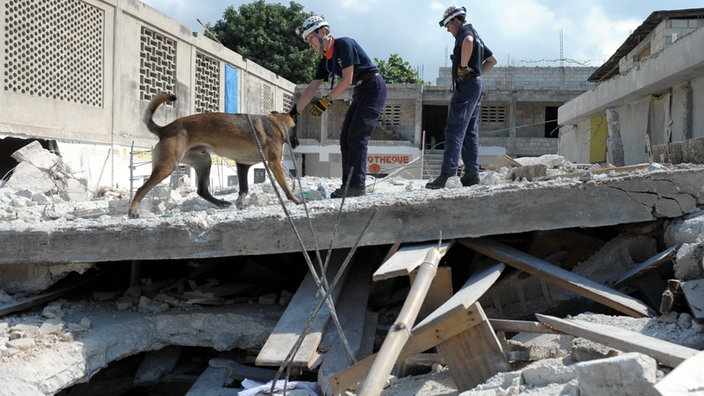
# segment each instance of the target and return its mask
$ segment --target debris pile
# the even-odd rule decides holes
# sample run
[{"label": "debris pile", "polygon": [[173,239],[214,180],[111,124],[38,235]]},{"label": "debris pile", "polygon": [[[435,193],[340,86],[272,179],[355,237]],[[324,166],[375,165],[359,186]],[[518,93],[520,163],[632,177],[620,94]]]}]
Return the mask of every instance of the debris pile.
[{"label": "debris pile", "polygon": [[[426,243],[403,243],[274,255],[170,260],[151,262],[73,262],[44,265],[31,262],[0,265],[0,388],[10,395],[56,394],[69,395],[92,394],[112,383],[117,394],[137,387],[157,395],[156,386],[167,387],[179,394],[234,394],[242,388],[285,377],[311,393],[334,394],[371,389],[386,395],[431,394],[495,395],[654,394],[674,395],[684,390],[700,389],[704,341],[704,218],[703,205],[665,181],[667,169],[687,167],[647,164],[619,168],[572,164],[557,155],[535,158],[497,159],[503,165],[482,171],[481,185],[470,188],[488,195],[520,184],[526,190],[546,182],[578,186],[599,183],[610,178],[660,171],[663,181],[643,188],[638,202],[663,201],[659,213],[687,213],[682,216],[662,216],[654,221],[595,228],[539,229],[478,238],[465,237],[439,243],[429,234]],[[104,190],[91,194],[54,155],[32,143],[15,153],[20,165],[0,190],[0,220],[16,226],[19,232],[73,222],[93,228],[113,227],[126,219],[129,192]],[[198,197],[192,187],[181,185],[178,189],[156,188],[143,203],[140,224],[161,218],[181,219],[204,239],[220,211]],[[390,178],[370,179],[367,193],[405,204],[410,197],[423,200],[425,181]],[[339,180],[304,177],[296,182],[298,195],[309,199],[311,211],[331,210],[341,201],[324,198],[339,185]],[[252,185],[241,216],[256,215],[281,218],[281,210],[270,183]],[[350,199],[351,210],[370,206],[367,197]],[[445,192],[448,196],[462,188],[452,177]],[[225,198],[234,201],[234,191],[226,191]],[[520,210],[530,211],[530,202],[523,202]],[[328,293],[332,306],[319,298]],[[188,348],[203,348],[193,357]]]}]

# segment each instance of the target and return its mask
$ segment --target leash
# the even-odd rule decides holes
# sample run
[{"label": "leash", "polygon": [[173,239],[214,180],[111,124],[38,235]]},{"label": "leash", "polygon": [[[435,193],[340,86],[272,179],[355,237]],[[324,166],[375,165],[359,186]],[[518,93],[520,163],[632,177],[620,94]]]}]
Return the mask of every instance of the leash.
[{"label": "leash", "polygon": [[[286,359],[286,364],[279,368],[271,389],[272,394],[276,383],[282,372],[284,367],[288,367],[287,372],[290,372],[290,364],[301,345],[303,340],[319,311],[322,307],[323,302],[327,304],[336,327],[340,338],[350,361],[356,363],[356,360],[339,321],[331,296],[332,291],[341,277],[355,252],[357,243],[355,245],[355,249],[350,252],[333,280],[333,286],[329,287],[325,273],[321,274],[323,278],[322,282],[316,271],[308,254],[302,239],[283,200],[280,192],[275,183],[272,173],[268,164],[261,144],[252,121],[250,115],[246,114],[252,135],[263,162],[269,178],[273,186],[280,203],[300,245],[310,272],[316,285],[323,297],[320,301],[318,307],[312,312],[306,327],[299,337]],[[303,202],[306,209],[307,216],[310,220],[305,202],[302,195]],[[286,138],[290,148],[290,142],[287,133]],[[359,237],[360,241],[366,230],[366,227],[364,231]],[[299,178],[299,188],[302,190]],[[321,261],[320,256],[318,256],[319,262]],[[370,218],[367,228],[371,222]]]}]

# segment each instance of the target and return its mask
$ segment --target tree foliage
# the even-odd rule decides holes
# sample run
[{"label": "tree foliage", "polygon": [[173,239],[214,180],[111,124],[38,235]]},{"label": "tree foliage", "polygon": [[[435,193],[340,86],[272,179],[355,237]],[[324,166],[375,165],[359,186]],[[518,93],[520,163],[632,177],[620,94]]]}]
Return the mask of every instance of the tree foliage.
[{"label": "tree foliage", "polygon": [[386,83],[391,84],[395,83],[420,84],[427,84],[420,79],[418,71],[413,69],[409,62],[403,60],[399,55],[394,53],[390,55],[387,61],[377,59],[376,57],[374,60],[379,67],[381,73]]},{"label": "tree foliage", "polygon": [[[291,1],[288,7],[281,4],[268,4],[263,0],[255,0],[248,4],[243,4],[236,10],[232,5],[226,8],[221,19],[213,25],[208,24],[208,28],[224,46],[255,62],[265,68],[296,84],[308,83],[312,77],[319,54],[295,33],[295,29],[308,17],[315,14],[304,12],[301,4]],[[391,54],[387,61],[374,59],[387,83],[425,84],[411,65],[397,54]]]},{"label": "tree foliage", "polygon": [[221,20],[208,27],[222,44],[233,51],[296,84],[307,83],[312,77],[316,60],[318,56],[316,51],[309,46],[295,32],[295,28],[301,25],[304,19],[314,14],[303,12],[303,6],[291,0],[289,7],[279,4],[266,4],[264,0],[256,0],[251,3],[241,5],[237,11],[232,5],[226,9]]}]

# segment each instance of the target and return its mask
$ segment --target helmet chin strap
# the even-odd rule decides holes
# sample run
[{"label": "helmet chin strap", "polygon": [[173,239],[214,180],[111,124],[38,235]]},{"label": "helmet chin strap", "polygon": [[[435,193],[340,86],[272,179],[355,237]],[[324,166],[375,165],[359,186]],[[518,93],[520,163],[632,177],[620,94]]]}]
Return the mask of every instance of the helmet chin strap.
[{"label": "helmet chin strap", "polygon": [[320,52],[321,56],[324,56],[325,51],[324,44],[325,38],[328,36],[323,36],[321,35],[317,32],[313,32],[313,33],[318,40],[319,42],[319,47],[318,51]]}]

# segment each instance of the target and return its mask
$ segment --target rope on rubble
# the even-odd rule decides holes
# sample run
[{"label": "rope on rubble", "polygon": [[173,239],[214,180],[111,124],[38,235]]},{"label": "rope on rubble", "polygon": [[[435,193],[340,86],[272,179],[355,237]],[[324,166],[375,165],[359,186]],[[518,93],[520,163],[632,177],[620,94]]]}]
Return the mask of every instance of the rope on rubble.
[{"label": "rope on rubble", "polygon": [[[326,286],[327,280],[324,271],[322,275],[325,280],[325,284],[321,282],[314,268],[301,237],[286,207],[280,192],[275,183],[272,173],[268,164],[255,128],[249,114],[246,115],[251,131],[269,178],[279,201],[299,243],[314,281],[320,292],[324,297],[321,301],[327,303],[330,314],[337,328],[339,337],[342,342],[348,357],[351,361],[355,361],[354,356],[340,324],[329,290]],[[305,199],[303,199],[304,208],[306,208],[306,216],[310,219]],[[351,255],[348,255],[346,262],[350,262]],[[274,380],[271,391],[272,393],[276,382]],[[341,275],[344,265],[337,274]],[[287,141],[290,148],[290,142],[286,134]],[[281,371],[281,367],[277,375],[277,380]],[[302,191],[300,180],[299,178],[299,187]],[[292,350],[294,356],[297,351],[297,347],[295,351]],[[320,257],[318,252],[318,258],[320,262]]]}]

